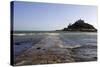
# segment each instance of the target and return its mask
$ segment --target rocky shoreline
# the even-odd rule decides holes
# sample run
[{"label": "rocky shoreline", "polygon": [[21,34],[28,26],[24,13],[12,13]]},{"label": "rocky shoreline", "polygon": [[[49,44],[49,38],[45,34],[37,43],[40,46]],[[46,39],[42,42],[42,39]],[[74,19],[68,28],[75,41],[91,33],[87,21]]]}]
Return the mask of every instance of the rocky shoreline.
[{"label": "rocky shoreline", "polygon": [[[45,64],[49,64],[62,63],[66,63],[77,62],[96,61],[97,59],[97,57],[89,57],[88,59],[88,55],[90,54],[85,54],[84,49],[88,48],[92,48],[92,45],[91,47],[83,46],[82,47],[76,46],[73,48],[64,46],[67,44],[63,42],[59,36],[59,34],[53,34],[51,33],[49,34],[45,37],[39,42],[32,46],[30,46],[32,47],[28,49],[18,56],[14,58],[14,64],[15,66],[28,65],[32,65]],[[95,47],[96,49],[98,48],[96,47]],[[79,50],[82,49],[83,49],[83,50]],[[94,46],[93,47],[94,49]],[[81,53],[82,52],[84,53]]]}]

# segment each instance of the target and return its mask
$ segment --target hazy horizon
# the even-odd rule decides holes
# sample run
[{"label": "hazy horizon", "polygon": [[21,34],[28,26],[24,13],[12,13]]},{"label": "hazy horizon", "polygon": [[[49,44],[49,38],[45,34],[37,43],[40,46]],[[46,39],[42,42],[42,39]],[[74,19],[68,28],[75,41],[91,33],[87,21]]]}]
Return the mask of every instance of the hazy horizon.
[{"label": "hazy horizon", "polygon": [[18,1],[14,1],[14,20],[13,24],[14,28],[13,27],[14,31],[18,31],[16,30],[20,31],[22,30],[27,31],[25,30],[30,31],[51,31],[63,29],[63,28],[68,26],[70,22],[71,24],[73,23],[81,18],[83,20],[87,23],[91,24],[92,25],[96,28],[97,28],[97,7],[95,6],[80,5],[76,5],[62,4],[47,3],[33,2],[28,2]]}]

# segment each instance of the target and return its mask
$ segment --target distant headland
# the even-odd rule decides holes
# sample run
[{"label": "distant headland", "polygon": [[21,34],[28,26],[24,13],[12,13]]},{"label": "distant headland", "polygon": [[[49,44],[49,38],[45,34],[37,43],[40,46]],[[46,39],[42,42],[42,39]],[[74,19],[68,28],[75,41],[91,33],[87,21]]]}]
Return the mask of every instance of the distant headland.
[{"label": "distant headland", "polygon": [[85,21],[80,19],[78,20],[74,23],[73,24],[69,24],[68,27],[66,27],[61,30],[55,30],[58,31],[76,31],[89,32],[97,32],[97,29],[90,24],[83,22]]}]

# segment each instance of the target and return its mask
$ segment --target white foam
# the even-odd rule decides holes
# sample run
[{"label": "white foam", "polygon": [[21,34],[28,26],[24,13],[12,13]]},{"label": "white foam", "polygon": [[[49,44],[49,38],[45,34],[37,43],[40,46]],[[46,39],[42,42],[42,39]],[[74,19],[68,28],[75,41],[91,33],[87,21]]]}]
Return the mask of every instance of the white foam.
[{"label": "white foam", "polygon": [[23,33],[21,34],[14,34],[12,35],[21,36],[25,36],[27,34]]}]

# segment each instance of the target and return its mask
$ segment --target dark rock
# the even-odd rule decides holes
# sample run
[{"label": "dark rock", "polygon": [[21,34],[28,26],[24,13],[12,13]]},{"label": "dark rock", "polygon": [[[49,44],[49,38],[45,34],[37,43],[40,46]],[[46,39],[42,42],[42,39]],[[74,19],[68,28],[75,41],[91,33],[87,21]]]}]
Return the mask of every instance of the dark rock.
[{"label": "dark rock", "polygon": [[95,59],[97,59],[97,57],[92,57]]},{"label": "dark rock", "polygon": [[42,49],[45,50],[47,49]]},{"label": "dark rock", "polygon": [[15,45],[22,45],[18,42],[16,42]]},{"label": "dark rock", "polygon": [[39,46],[37,49],[41,49]]}]

